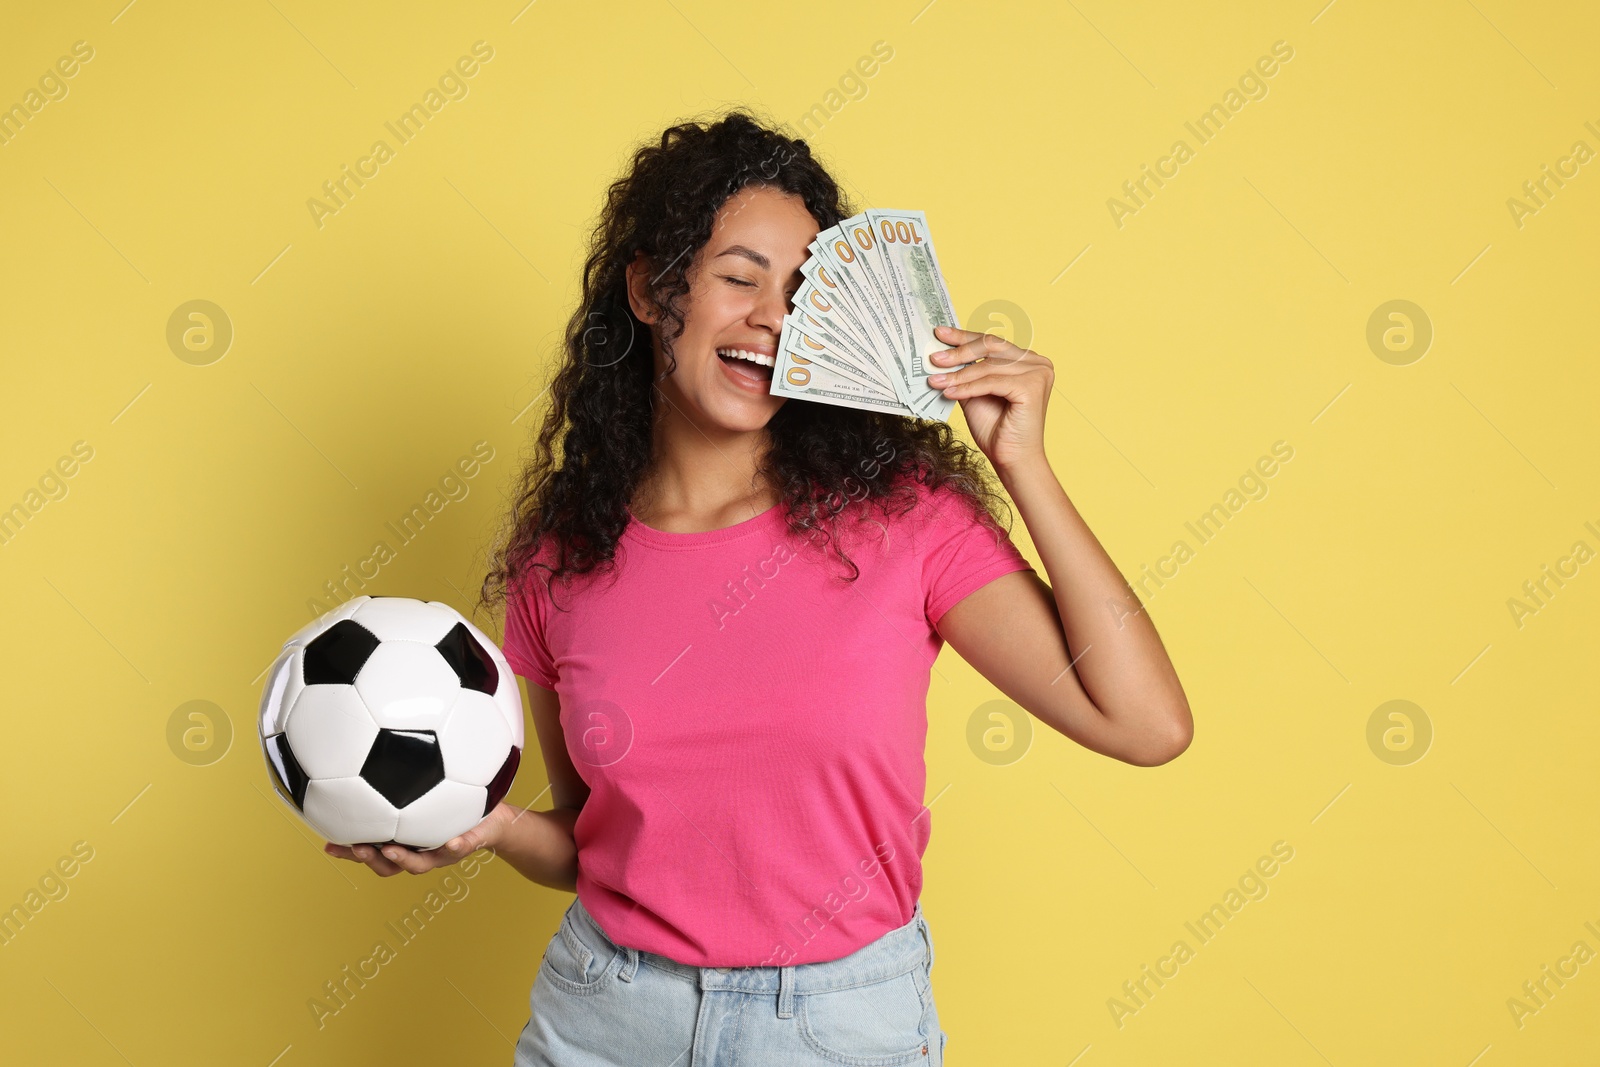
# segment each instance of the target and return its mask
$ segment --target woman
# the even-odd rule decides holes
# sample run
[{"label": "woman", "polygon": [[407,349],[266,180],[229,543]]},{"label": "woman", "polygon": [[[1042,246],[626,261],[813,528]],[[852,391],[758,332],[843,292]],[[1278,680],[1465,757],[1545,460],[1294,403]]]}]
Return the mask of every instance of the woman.
[{"label": "woman", "polygon": [[[1134,765],[1160,765],[1184,751],[1193,733],[1188,703],[1149,617],[1056,481],[1042,443],[1053,364],[996,336],[946,327],[931,386],[958,400],[981,457],[955,439],[948,425],[771,396],[770,366],[811,239],[851,213],[837,185],[807,148],[737,110],[710,124],[679,124],[636,153],[629,172],[609,188],[544,424],[482,595],[506,597],[505,653],[526,687],[555,806],[544,812],[499,805],[479,826],[437,851],[330,847],[384,875],[424,872],[490,846],[532,881],[577,894],[544,953],[516,1056],[517,1064],[941,1063],[944,1039],[931,993],[932,939],[918,903],[930,820],[923,802],[928,673],[944,641],[1015,702],[1077,743]],[[995,520],[985,458],[1021,513],[1051,581],[1045,585]]]}]

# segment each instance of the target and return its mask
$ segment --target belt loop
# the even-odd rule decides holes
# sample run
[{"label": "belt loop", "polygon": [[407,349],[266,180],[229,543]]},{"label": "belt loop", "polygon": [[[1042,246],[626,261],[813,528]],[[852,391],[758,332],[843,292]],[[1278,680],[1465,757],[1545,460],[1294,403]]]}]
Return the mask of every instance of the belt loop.
[{"label": "belt loop", "polygon": [[925,917],[921,913],[919,908],[917,920],[919,930],[922,935],[925,944],[927,969],[931,972],[934,960],[934,949],[928,924]]},{"label": "belt loop", "polygon": [[778,1017],[785,1019],[793,1018],[794,1012],[794,988],[795,966],[780,966],[779,974]]},{"label": "belt loop", "polygon": [[625,963],[617,975],[622,981],[631,982],[639,965],[639,951],[630,947],[623,947],[622,950],[625,956]]}]

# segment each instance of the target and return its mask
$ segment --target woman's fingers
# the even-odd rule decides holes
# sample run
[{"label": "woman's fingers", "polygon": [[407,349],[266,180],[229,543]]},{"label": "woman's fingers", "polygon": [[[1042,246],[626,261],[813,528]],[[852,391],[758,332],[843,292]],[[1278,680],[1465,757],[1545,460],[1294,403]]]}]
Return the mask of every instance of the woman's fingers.
[{"label": "woman's fingers", "polygon": [[940,392],[950,399],[963,399],[987,395],[996,395],[1008,400],[1016,399],[1027,387],[1014,377],[991,373],[939,384]]},{"label": "woman's fingers", "polygon": [[983,378],[1004,374],[1025,376],[1041,368],[1044,363],[1043,357],[1037,357],[1033,360],[1006,361],[988,358],[978,362],[972,362],[956,370],[928,375],[927,382],[930,387],[942,390],[958,385],[966,385]]},{"label": "woman's fingers", "polygon": [[1019,361],[1025,357],[1027,350],[1020,349],[999,335],[964,330],[953,327],[940,326],[935,329],[936,339],[955,347],[930,354],[929,359],[938,365],[947,366],[972,362],[979,359],[987,359],[998,363]]},{"label": "woman's fingers", "polygon": [[370,845],[345,846],[331,843],[325,845],[325,852],[338,858],[346,859],[367,865],[378,875],[386,877],[401,873],[402,868],[387,859]]},{"label": "woman's fingers", "polygon": [[421,874],[456,861],[475,848],[476,833],[469,832],[447,842],[442,848],[426,852],[421,852],[393,844],[385,845],[379,848],[366,844],[350,846],[327,843],[324,850],[327,854],[367,865],[377,874],[386,877],[403,872]]},{"label": "woman's fingers", "polygon": [[384,877],[389,877],[402,872],[402,868],[383,856],[377,849],[370,845],[356,845],[353,850],[358,858],[365,863],[376,873]]},{"label": "woman's fingers", "polygon": [[952,326],[937,326],[934,331],[938,339],[948,344],[960,344],[979,339],[984,335],[980,332],[967,330]]},{"label": "woman's fingers", "polygon": [[385,845],[382,849],[382,855],[399,868],[413,874],[424,874],[438,865],[433,853],[422,853],[397,845]]}]

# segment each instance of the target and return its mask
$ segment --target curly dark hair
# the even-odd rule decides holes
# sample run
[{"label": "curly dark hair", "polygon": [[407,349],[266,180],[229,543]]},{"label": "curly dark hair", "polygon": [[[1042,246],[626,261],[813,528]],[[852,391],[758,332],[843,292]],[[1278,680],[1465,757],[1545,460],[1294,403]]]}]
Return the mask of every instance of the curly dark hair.
[{"label": "curly dark hair", "polygon": [[[654,275],[651,298],[661,318],[661,344],[670,372],[676,365],[671,343],[682,334],[692,267],[724,202],[747,186],[767,186],[800,197],[820,229],[831,227],[853,213],[842,191],[803,139],[788,137],[741,106],[708,120],[676,124],[636,150],[626,174],[611,184],[592,236],[583,274],[582,296],[565,329],[562,359],[549,389],[552,399],[480,588],[479,607],[492,607],[529,564],[547,570],[547,580],[611,568],[635,492],[652,459],[654,355],[648,326],[634,316],[627,296],[626,269],[642,249]],[[1006,506],[982,453],[960,441],[946,422],[790,400],[767,423],[768,448],[757,472],[782,493],[791,531],[820,546],[831,542],[853,579],[860,573],[832,531],[839,515],[853,502],[870,502],[887,517],[915,506],[917,481],[935,490],[947,484],[970,501],[975,518],[1001,529],[993,514]],[[547,537],[553,541],[552,564],[536,559]]]}]

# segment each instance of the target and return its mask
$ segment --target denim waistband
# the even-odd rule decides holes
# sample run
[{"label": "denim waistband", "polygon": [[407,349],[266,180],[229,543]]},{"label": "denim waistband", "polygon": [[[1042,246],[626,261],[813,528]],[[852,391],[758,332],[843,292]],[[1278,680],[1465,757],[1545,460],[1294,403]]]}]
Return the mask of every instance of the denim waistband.
[{"label": "denim waistband", "polygon": [[700,989],[780,994],[785,997],[846,989],[891,978],[932,964],[932,943],[919,901],[911,920],[852,953],[835,960],[786,966],[700,967],[684,964],[659,954],[614,943],[576,896],[568,911],[577,935],[597,954],[625,956],[619,975],[630,980],[640,962],[695,982]]}]

